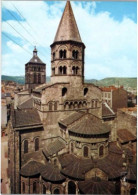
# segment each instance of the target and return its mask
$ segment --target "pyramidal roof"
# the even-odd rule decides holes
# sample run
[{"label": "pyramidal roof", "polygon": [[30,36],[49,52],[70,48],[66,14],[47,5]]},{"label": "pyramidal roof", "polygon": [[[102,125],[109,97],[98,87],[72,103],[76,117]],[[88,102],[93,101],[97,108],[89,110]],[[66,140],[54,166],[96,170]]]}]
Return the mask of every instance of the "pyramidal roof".
[{"label": "pyramidal roof", "polygon": [[58,28],[54,41],[54,42],[61,41],[65,41],[70,40],[80,42],[82,42],[79,32],[76,22],[72,9],[70,2],[71,1],[67,1],[62,17],[59,25]]}]

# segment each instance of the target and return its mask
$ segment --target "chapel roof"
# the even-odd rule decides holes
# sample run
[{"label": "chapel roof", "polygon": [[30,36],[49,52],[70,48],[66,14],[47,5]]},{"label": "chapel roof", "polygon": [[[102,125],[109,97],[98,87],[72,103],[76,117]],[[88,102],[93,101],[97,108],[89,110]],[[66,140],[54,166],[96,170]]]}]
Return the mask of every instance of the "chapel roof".
[{"label": "chapel roof", "polygon": [[115,194],[115,185],[114,183],[110,181],[102,180],[100,178],[96,177],[94,178],[90,179],[92,180],[80,181],[78,184],[78,186],[81,192],[85,194]]},{"label": "chapel roof", "polygon": [[44,166],[42,166],[42,168],[40,170],[41,176],[45,179],[49,181],[56,182],[64,180],[65,178],[60,172],[59,168],[54,166],[52,163],[48,163]]},{"label": "chapel roof", "polygon": [[110,132],[110,126],[107,125],[102,123],[101,120],[92,115],[88,114],[86,115],[84,115],[81,120],[76,123],[76,124],[69,128],[69,131],[74,133],[86,135],[94,135],[105,134]]},{"label": "chapel roof", "polygon": [[39,115],[36,109],[34,108],[32,109],[26,109],[18,110],[18,109],[13,111],[12,118],[12,123],[14,128],[18,128],[22,129],[23,127],[36,126],[34,125],[38,126],[36,125],[42,125],[42,123]]},{"label": "chapel roof", "polygon": [[39,174],[40,172],[40,168],[45,165],[39,162],[34,160],[31,160],[29,161],[23,166],[22,165],[21,172],[20,170],[21,175],[26,176],[34,176]]},{"label": "chapel roof", "polygon": [[60,119],[59,123],[63,124],[65,126],[71,125],[71,124],[79,119],[85,114],[87,113],[81,112],[73,112],[73,113],[69,115],[63,119]]},{"label": "chapel roof", "polygon": [[66,145],[65,141],[64,141],[61,139],[56,139],[55,141],[51,142],[48,146],[43,149],[43,152],[46,157],[53,156],[51,155],[55,154],[66,147]]},{"label": "chapel roof", "polygon": [[36,46],[33,51],[33,56],[28,63],[25,64],[38,64],[41,65],[39,64],[45,65],[45,63],[43,63],[41,59],[37,56],[37,51]]},{"label": "chapel roof", "polygon": [[72,9],[70,1],[67,1],[62,17],[59,24],[57,32],[55,37],[54,42],[63,41],[67,41],[69,40],[78,42],[82,42],[78,28],[76,22]]}]

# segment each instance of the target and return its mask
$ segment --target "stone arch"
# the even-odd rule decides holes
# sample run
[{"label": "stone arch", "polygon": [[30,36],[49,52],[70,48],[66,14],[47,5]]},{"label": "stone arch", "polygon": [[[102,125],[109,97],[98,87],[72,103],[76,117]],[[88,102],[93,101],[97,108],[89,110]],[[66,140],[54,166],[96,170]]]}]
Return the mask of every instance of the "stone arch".
[{"label": "stone arch", "polygon": [[83,155],[84,157],[88,157],[89,155],[89,147],[88,146],[84,146],[83,149]]},{"label": "stone arch", "polygon": [[65,96],[67,93],[67,88],[65,87],[63,88],[62,89],[62,96]]},{"label": "stone arch", "polygon": [[68,194],[76,194],[76,185],[74,181],[69,181],[68,184]]}]

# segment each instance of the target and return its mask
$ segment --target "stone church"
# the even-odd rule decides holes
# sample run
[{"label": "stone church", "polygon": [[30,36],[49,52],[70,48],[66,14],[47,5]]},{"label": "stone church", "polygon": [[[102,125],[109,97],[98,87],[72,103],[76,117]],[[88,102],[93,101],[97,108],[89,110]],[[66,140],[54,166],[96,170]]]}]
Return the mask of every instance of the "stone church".
[{"label": "stone church", "polygon": [[11,194],[91,194],[121,194],[121,179],[127,174],[126,169],[126,158],[121,147],[120,143],[116,140],[116,136],[114,124],[115,114],[107,104],[102,102],[102,91],[96,85],[84,83],[85,44],[82,41],[74,16],[70,2],[67,1],[54,41],[51,45],[51,82],[46,84],[46,64],[42,62],[38,56],[36,47],[34,50],[32,59],[25,65],[25,90],[15,92],[15,103],[12,111],[9,135],[9,170],[11,189]]}]

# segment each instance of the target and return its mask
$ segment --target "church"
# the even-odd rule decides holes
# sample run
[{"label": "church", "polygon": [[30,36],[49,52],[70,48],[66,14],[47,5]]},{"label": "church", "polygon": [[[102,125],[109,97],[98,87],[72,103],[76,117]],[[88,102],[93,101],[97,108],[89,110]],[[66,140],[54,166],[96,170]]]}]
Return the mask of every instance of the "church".
[{"label": "church", "polygon": [[[51,45],[51,82],[46,84],[46,64],[42,62],[38,55],[37,48],[34,48],[32,60],[25,64],[25,90],[15,92],[15,101],[11,116],[11,122],[9,126],[9,169],[11,193],[14,194],[121,194],[121,179],[125,177],[127,183],[133,179],[128,179],[127,170],[127,166],[128,160],[125,155],[120,144],[116,138],[116,131],[114,121],[116,116],[114,112],[107,104],[102,102],[102,93],[101,89],[93,84],[88,84],[84,82],[85,45],[82,41],[73,12],[70,1],[67,1],[54,41]],[[134,190],[135,184],[130,182]]]}]

